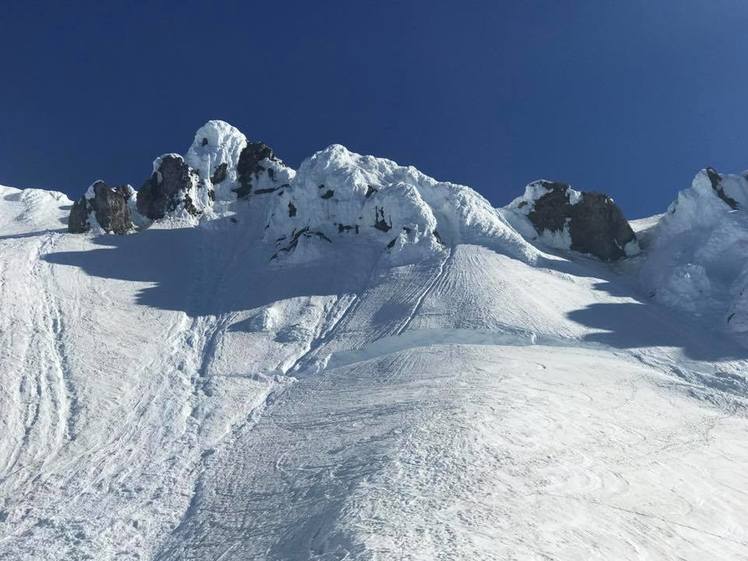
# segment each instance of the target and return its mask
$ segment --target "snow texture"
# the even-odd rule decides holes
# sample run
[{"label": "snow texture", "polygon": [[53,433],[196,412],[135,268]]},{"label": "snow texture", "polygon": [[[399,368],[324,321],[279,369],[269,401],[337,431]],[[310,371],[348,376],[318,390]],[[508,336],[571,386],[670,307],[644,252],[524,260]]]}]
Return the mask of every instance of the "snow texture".
[{"label": "snow texture", "polygon": [[[747,559],[748,357],[745,345],[745,244],[748,225],[700,176],[664,217],[634,223],[644,242],[643,255],[612,265],[569,252],[552,256],[523,237],[516,208],[496,209],[468,187],[435,181],[412,168],[331,145],[280,179],[262,176],[275,191],[231,198],[242,137],[230,126],[212,121],[199,132],[185,159],[203,182],[225,162],[227,187],[204,185],[221,191],[196,221],[167,217],[130,236],[68,234],[64,228],[71,201],[58,192],[0,187],[0,367],[0,559],[96,560],[408,560]],[[725,175],[723,194],[743,205],[742,179]],[[712,321],[734,312],[729,335]]]},{"label": "snow texture", "polygon": [[748,302],[745,297],[748,286],[748,262],[744,257],[748,252],[748,218],[744,209],[748,208],[748,181],[741,175],[721,175],[720,187],[729,199],[737,203],[735,210],[720,197],[710,178],[710,170],[702,170],[696,175],[690,188],[679,193],[677,199],[650,232],[650,244],[641,275],[643,284],[658,301],[674,308],[704,316],[721,328],[744,337],[748,334]]},{"label": "snow texture", "polygon": [[533,259],[537,253],[511,227],[500,212],[491,207],[490,203],[470,188],[434,180],[412,167],[403,167],[387,159],[358,155],[339,145],[333,145],[304,161],[289,186],[281,189],[269,213],[265,239],[276,242],[280,256],[289,253],[289,244],[301,230],[315,235],[306,237],[317,244],[342,237],[356,237],[385,249],[390,264],[406,264],[447,252],[448,248],[458,243],[484,243],[523,259]]}]

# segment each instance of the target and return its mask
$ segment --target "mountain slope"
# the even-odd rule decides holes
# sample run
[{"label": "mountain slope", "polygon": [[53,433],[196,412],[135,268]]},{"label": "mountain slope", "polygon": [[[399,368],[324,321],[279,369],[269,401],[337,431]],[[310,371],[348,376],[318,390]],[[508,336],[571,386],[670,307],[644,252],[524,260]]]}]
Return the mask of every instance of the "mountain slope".
[{"label": "mountain slope", "polygon": [[[286,188],[260,170],[252,197],[231,200],[240,178],[229,170],[221,192],[200,217],[176,213],[131,236],[67,234],[63,228],[72,202],[57,192],[0,188],[0,346],[3,380],[0,407],[0,559],[593,559],[748,558],[746,479],[746,352],[738,343],[701,319],[669,308],[642,290],[638,275],[649,254],[613,265],[526,241],[514,226],[511,210],[497,210],[467,188],[437,182],[409,168],[332,147],[302,165]],[[187,157],[214,176],[220,165],[190,150]],[[223,151],[235,161],[242,140],[229,130],[232,150]],[[323,235],[297,236],[295,247],[280,251],[303,228]]]}]

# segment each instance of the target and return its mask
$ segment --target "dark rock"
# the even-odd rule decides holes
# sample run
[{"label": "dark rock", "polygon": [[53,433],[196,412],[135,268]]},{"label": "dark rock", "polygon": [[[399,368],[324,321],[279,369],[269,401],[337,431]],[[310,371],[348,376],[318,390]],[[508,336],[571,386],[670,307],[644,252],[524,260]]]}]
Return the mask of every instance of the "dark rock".
[{"label": "dark rock", "polygon": [[93,213],[101,228],[107,232],[118,234],[125,234],[133,228],[127,202],[131,192],[128,186],[109,187],[104,181],[97,181],[93,186],[94,197],[90,199],[82,198],[73,205],[68,222],[68,230],[73,233],[82,233],[90,230],[90,214]]},{"label": "dark rock", "polygon": [[174,155],[167,155],[162,158],[158,169],[142,186],[137,195],[137,208],[140,213],[152,220],[162,219],[167,213],[175,210],[180,204],[184,204],[184,208],[193,215],[200,214],[188,194],[197,174],[184,161],[181,157]]},{"label": "dark rock", "polygon": [[219,184],[225,180],[227,176],[228,168],[228,164],[225,162],[219,165],[216,169],[212,177],[211,176],[211,181],[214,185]]},{"label": "dark rock", "polygon": [[296,208],[291,201],[288,204],[288,211],[289,217],[295,217],[297,213],[297,209]]},{"label": "dark rock", "polygon": [[274,188],[258,189],[253,193],[256,195],[273,193],[279,189],[279,187],[272,187]]},{"label": "dark rock", "polygon": [[379,191],[377,189],[370,185],[367,186],[367,191],[365,195],[365,198],[368,198]]},{"label": "dark rock", "polygon": [[721,175],[712,167],[707,167],[706,170],[708,177],[711,183],[712,188],[721,200],[723,200],[731,209],[736,210],[738,207],[738,202],[725,193],[723,186],[721,185],[722,179]]},{"label": "dark rock", "polygon": [[185,194],[183,201],[183,203],[185,210],[194,216],[200,215],[200,211],[197,208],[189,195]]},{"label": "dark rock", "polygon": [[538,232],[547,231],[555,232],[562,231],[567,223],[571,240],[571,249],[579,252],[591,254],[605,261],[616,260],[626,256],[624,248],[629,242],[636,240],[636,236],[619,208],[610,197],[602,193],[588,192],[582,193],[581,200],[574,205],[570,204],[567,184],[549,181],[539,182],[549,191],[535,201],[534,208],[528,217]]},{"label": "dark rock", "polygon": [[334,194],[334,190],[327,190],[323,195],[322,193],[321,198],[324,199],[328,199],[332,198]]},{"label": "dark rock", "polygon": [[132,229],[133,227],[127,202],[130,196],[130,189],[126,186],[118,186],[111,188],[101,181],[94,185],[95,198],[88,203],[93,205],[93,209],[97,220],[101,227],[106,231],[118,234],[124,234]]},{"label": "dark rock", "polygon": [[89,215],[89,209],[87,200],[83,197],[75,202],[72,206],[68,220],[68,231],[71,233],[84,233],[90,230]]},{"label": "dark rock", "polygon": [[[279,252],[287,253],[292,251],[297,247],[299,239],[302,237],[308,238],[315,237],[322,239],[329,243],[333,242],[323,232],[317,231],[313,231],[307,226],[297,231],[295,228],[288,244],[280,249],[271,256],[271,261],[279,256]],[[281,241],[285,239],[285,236],[284,236],[275,241]]]},{"label": "dark rock", "polygon": [[381,231],[386,232],[392,228],[391,224],[387,223],[384,217],[384,209],[381,207],[375,207],[375,211],[376,215],[374,227]]},{"label": "dark rock", "polygon": [[240,186],[234,190],[239,198],[247,197],[252,191],[252,183],[262,171],[266,171],[266,168],[259,163],[266,159],[273,161],[280,161],[275,156],[271,148],[262,142],[250,142],[241,152],[237,166],[237,178]]}]

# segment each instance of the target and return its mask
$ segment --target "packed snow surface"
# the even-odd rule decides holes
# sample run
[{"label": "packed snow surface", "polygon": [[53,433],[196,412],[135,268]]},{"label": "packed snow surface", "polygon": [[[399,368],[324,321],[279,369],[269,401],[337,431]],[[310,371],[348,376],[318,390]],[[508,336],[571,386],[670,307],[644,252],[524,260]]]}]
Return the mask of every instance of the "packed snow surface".
[{"label": "packed snow surface", "polygon": [[[58,192],[0,187],[0,554],[2,560],[425,560],[748,559],[747,355],[740,329],[723,326],[728,309],[748,310],[744,295],[746,225],[742,216],[696,182],[664,217],[634,224],[645,242],[643,254],[616,265],[530,243],[512,224],[512,209],[496,209],[470,188],[435,181],[414,169],[333,146],[312,156],[276,190],[237,201],[226,195],[213,218],[197,225],[167,218],[133,235],[69,235],[64,228],[71,201]],[[235,161],[245,138],[234,128],[213,121],[200,130],[185,159],[194,168],[214,175],[217,161]]]}]

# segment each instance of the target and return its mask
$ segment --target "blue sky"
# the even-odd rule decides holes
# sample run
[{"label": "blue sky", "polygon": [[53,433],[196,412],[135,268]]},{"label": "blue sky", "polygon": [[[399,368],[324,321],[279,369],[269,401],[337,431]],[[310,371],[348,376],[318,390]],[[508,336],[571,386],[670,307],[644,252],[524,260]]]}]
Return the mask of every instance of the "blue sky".
[{"label": "blue sky", "polygon": [[662,211],[702,166],[711,165],[728,172],[748,169],[748,51],[748,1],[623,1],[349,2],[75,2],[73,7],[57,2],[4,2],[0,14],[0,184],[56,188],[78,197],[95,178],[138,186],[149,175],[152,158],[164,152],[185,152],[196,129],[209,118],[227,119],[251,138],[266,141],[291,165],[332,143],[414,165],[431,176],[473,186],[497,205],[507,204],[531,180],[544,177],[568,181],[585,190],[602,190],[612,194],[631,218]]}]

